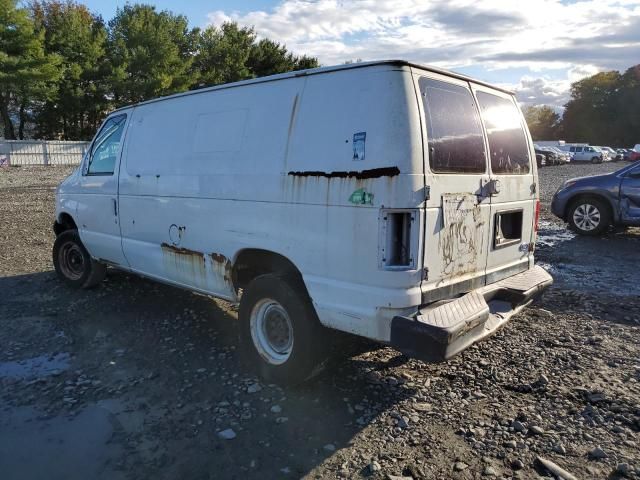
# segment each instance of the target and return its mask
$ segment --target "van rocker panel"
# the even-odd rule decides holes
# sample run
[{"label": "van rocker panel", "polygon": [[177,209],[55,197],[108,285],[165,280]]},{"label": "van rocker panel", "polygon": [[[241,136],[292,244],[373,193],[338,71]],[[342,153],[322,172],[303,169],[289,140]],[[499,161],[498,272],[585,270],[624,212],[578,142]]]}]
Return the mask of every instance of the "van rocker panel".
[{"label": "van rocker panel", "polygon": [[454,300],[435,307],[430,306],[422,309],[413,317],[394,316],[391,325],[391,346],[407,356],[430,362],[444,361],[459,353],[478,341],[494,333],[516,314],[541,294],[554,280],[542,267],[536,266],[526,271],[490,285],[472,291]]}]

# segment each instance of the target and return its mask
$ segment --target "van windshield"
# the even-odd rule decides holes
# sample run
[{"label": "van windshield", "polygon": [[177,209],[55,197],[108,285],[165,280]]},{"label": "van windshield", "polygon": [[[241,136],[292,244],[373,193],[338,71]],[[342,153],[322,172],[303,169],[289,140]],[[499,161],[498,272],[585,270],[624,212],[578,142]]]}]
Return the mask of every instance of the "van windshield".
[{"label": "van windshield", "polygon": [[484,173],[486,169],[486,157],[481,125],[477,109],[471,91],[464,87],[422,77],[419,82],[425,113],[427,130],[430,168],[434,173]]},{"label": "van windshield", "polygon": [[530,172],[529,150],[522,124],[521,117],[515,104],[512,100],[484,92],[478,92],[477,96],[483,120],[487,131],[491,158],[491,166],[493,173],[502,174],[525,174]]}]

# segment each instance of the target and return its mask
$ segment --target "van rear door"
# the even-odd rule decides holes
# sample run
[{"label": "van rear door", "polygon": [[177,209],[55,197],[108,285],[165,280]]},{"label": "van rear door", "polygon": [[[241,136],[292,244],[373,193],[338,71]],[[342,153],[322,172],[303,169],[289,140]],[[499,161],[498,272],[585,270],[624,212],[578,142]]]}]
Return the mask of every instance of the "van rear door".
[{"label": "van rear door", "polygon": [[429,193],[426,203],[424,254],[425,275],[422,285],[422,302],[427,303],[468,291],[485,285],[485,272],[488,250],[486,229],[490,219],[490,199],[485,193],[484,187],[489,180],[485,139],[476,102],[468,82],[431,72],[415,73],[416,89],[421,98],[419,105],[424,119],[425,181]]},{"label": "van rear door", "polygon": [[513,96],[506,93],[475,85],[473,89],[480,109],[482,121],[487,137],[491,178],[489,193],[491,199],[490,218],[488,232],[488,252],[486,268],[486,282],[489,284],[528,269],[533,258],[534,225],[537,205],[537,187],[534,174],[535,164],[531,159],[535,158],[522,115]]}]

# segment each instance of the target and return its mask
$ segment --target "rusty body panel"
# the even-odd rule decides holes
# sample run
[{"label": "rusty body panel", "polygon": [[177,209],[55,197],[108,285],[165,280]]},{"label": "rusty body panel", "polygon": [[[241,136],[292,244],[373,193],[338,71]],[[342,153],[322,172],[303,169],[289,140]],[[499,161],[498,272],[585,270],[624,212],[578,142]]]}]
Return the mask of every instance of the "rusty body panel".
[{"label": "rusty body panel", "polygon": [[198,286],[206,285],[206,278],[207,274],[206,267],[206,259],[203,253],[184,248],[177,247],[163,242],[161,245],[164,268],[167,274],[174,278],[184,281],[187,280]]}]

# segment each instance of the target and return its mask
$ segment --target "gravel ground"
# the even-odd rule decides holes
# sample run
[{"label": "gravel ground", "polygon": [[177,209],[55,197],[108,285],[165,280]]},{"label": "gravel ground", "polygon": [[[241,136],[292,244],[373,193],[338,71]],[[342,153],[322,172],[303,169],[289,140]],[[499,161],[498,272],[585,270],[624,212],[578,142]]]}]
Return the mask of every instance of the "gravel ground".
[{"label": "gravel ground", "polygon": [[551,195],[564,179],[614,170],[618,164],[550,166],[541,170],[542,222],[536,258],[553,272],[557,282],[543,299],[514,318],[501,332],[444,364],[429,364],[407,359],[393,350],[359,341],[314,383],[294,390],[262,384],[240,368],[235,349],[235,309],[230,305],[114,271],[98,289],[74,292],[57,281],[50,262],[54,187],[70,171],[59,167],[0,169],[0,234],[4,245],[0,253],[0,467],[2,479],[265,478],[540,478],[554,478],[537,458],[553,462],[579,478],[636,478],[640,476],[640,315],[639,228],[594,239],[573,236],[547,211]]}]

